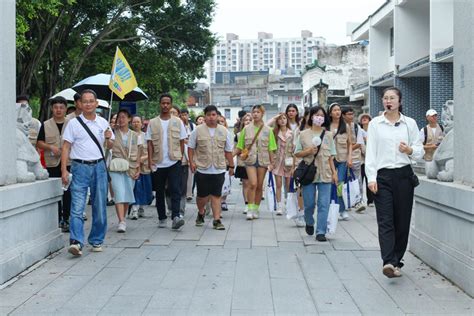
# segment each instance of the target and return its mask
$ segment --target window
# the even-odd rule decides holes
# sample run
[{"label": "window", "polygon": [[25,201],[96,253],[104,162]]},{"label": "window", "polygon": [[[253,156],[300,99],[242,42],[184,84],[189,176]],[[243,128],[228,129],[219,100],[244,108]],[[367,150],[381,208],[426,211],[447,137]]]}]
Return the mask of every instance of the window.
[{"label": "window", "polygon": [[394,31],[393,26],[390,30],[390,56],[393,56],[394,54]]},{"label": "window", "polygon": [[231,110],[229,109],[224,109],[224,115],[226,119],[230,120],[231,118]]}]

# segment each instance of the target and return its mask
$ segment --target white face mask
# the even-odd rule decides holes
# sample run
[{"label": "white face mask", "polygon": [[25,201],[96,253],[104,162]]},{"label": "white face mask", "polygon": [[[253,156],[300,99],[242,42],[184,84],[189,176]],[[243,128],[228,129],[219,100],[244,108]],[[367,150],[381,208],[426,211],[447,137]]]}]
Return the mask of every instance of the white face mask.
[{"label": "white face mask", "polygon": [[312,117],[312,123],[317,126],[321,126],[323,125],[325,120],[324,117],[315,115],[315,116]]}]

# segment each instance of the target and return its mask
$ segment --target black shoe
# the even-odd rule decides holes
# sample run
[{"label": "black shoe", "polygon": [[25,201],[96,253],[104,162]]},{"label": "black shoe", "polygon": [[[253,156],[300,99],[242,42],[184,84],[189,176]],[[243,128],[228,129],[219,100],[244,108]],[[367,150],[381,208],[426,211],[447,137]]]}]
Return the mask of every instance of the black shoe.
[{"label": "black shoe", "polygon": [[64,233],[68,233],[69,231],[69,223],[65,221],[63,221],[60,226],[62,232]]},{"label": "black shoe", "polygon": [[112,200],[108,200],[107,202],[107,206],[111,206],[115,205],[115,203],[113,199]]},{"label": "black shoe", "polygon": [[324,234],[317,234],[316,236],[316,240],[322,242],[326,242],[327,240]]},{"label": "black shoe", "polygon": [[196,226],[203,226],[205,221],[205,216],[203,213],[202,215],[198,213],[195,223]]},{"label": "black shoe", "polygon": [[314,234],[314,226],[306,225],[305,228],[306,233],[311,236]]}]

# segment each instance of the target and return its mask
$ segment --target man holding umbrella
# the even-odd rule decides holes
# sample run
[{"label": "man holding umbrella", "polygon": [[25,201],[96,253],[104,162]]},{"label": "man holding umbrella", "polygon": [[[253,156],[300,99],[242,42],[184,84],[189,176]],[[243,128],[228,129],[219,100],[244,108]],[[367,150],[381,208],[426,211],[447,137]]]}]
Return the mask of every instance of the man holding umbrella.
[{"label": "man holding umbrella", "polygon": [[159,97],[161,111],[159,116],[151,120],[148,126],[145,138],[148,145],[148,158],[149,167],[152,172],[153,188],[156,192],[156,204],[159,220],[159,227],[164,228],[167,220],[165,202],[165,186],[167,183],[171,196],[172,224],[172,229],[179,229],[184,223],[184,219],[180,216],[181,184],[181,161],[184,149],[184,141],[188,136],[183,123],[180,119],[171,115],[172,103],[172,95],[164,93]]}]

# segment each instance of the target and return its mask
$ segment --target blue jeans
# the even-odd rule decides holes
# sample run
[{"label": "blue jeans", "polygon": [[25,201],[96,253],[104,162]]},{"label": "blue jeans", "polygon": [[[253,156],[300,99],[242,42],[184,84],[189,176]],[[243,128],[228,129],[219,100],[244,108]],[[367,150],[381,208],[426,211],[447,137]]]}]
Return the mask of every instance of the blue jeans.
[{"label": "blue jeans", "polygon": [[302,192],[304,204],[304,212],[306,225],[314,226],[314,220],[313,216],[315,207],[315,201],[316,189],[318,193],[317,208],[317,221],[316,234],[326,234],[327,228],[327,220],[329,211],[331,188],[331,183],[323,183],[319,182],[310,184],[302,187]]},{"label": "blue jeans", "polygon": [[70,235],[70,242],[79,242],[83,247],[84,243],[84,226],[83,213],[85,209],[88,188],[90,188],[92,207],[92,225],[90,233],[88,237],[88,243],[92,245],[98,245],[103,243],[107,229],[107,217],[106,208],[108,184],[105,162],[102,161],[96,164],[84,164],[72,161],[71,172],[73,175],[70,187],[71,193]]},{"label": "blue jeans", "polygon": [[[337,171],[338,175],[338,183],[344,182],[346,177],[347,169],[347,162],[339,162],[335,160],[334,161],[335,167]],[[345,210],[346,209],[344,204],[342,196],[340,198],[338,195],[338,203],[340,207],[339,209],[339,213],[343,213]]]}]

